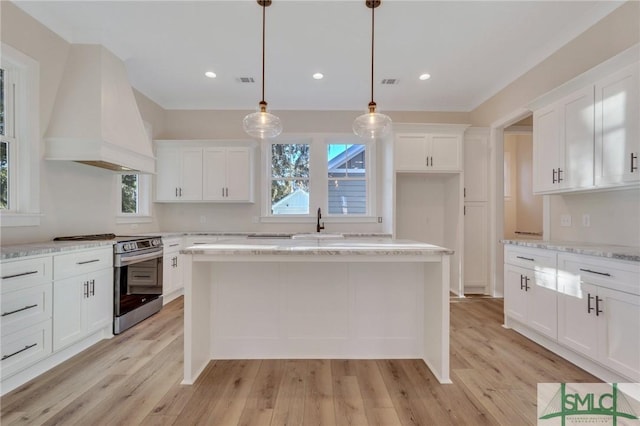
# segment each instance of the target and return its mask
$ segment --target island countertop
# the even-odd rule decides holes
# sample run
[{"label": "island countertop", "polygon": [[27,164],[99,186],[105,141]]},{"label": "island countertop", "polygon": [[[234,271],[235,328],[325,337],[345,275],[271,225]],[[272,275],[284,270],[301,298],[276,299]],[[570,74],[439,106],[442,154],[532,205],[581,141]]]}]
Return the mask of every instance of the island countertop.
[{"label": "island countertop", "polygon": [[291,239],[258,239],[248,240],[224,239],[208,244],[201,244],[183,249],[180,253],[196,255],[249,255],[253,256],[270,255],[284,255],[299,256],[322,255],[381,256],[416,256],[439,255],[452,255],[454,251],[440,246],[409,240],[397,240],[389,238],[326,238],[309,236],[309,238]]}]

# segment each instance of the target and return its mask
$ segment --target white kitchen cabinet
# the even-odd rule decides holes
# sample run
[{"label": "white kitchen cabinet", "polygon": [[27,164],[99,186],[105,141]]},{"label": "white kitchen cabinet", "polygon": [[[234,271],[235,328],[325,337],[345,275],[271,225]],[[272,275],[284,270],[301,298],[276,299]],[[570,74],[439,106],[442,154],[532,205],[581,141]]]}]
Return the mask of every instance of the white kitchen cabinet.
[{"label": "white kitchen cabinet", "polygon": [[534,175],[533,186],[534,193],[549,193],[579,190],[593,187],[594,105],[594,90],[592,85],[573,93],[547,107],[533,112],[533,170]]},{"label": "white kitchen cabinet", "polygon": [[183,257],[180,253],[182,246],[182,237],[177,238],[163,238],[163,304],[170,302],[180,295],[184,286],[183,279]]},{"label": "white kitchen cabinet", "polygon": [[1,356],[0,365],[0,373],[3,380],[12,375],[47,357],[52,351],[51,341],[52,327],[52,261],[51,256],[26,259],[2,261],[2,275],[0,279],[0,303],[2,314],[0,321],[1,338],[0,343]]},{"label": "white kitchen cabinet", "polygon": [[623,185],[640,182],[639,158],[640,152],[640,63],[635,63],[597,82],[595,86],[596,114],[595,131],[595,185],[599,187]]},{"label": "white kitchen cabinet", "polygon": [[464,257],[463,262],[464,294],[488,294],[489,286],[489,226],[488,183],[489,151],[488,147],[489,133],[488,129],[480,128],[470,128],[464,134],[464,188],[463,192],[464,202]]},{"label": "white kitchen cabinet", "polygon": [[635,381],[640,381],[640,334],[637,329],[640,325],[640,269],[637,265],[605,259],[563,253],[558,255],[558,281],[559,285],[558,302],[558,341],[574,350]]},{"label": "white kitchen cabinet", "polygon": [[395,171],[421,172],[460,171],[462,168],[462,138],[460,134],[413,133],[397,133],[395,137]]},{"label": "white kitchen cabinet", "polygon": [[[53,308],[53,350],[57,351],[101,330],[110,335],[113,321],[113,275],[112,260],[113,254],[112,247],[104,249],[60,255],[54,257]],[[76,264],[76,268],[69,268],[70,264]]]},{"label": "white kitchen cabinet", "polygon": [[202,149],[198,148],[174,146],[163,146],[157,148],[157,173],[156,196],[156,201],[195,201],[202,200],[202,189],[203,185],[202,178],[203,167],[202,158]]},{"label": "white kitchen cabinet", "polygon": [[242,147],[214,147],[203,149],[203,171],[204,175],[203,186],[203,200],[214,201],[253,202],[252,152],[250,148]]},{"label": "white kitchen cabinet", "polygon": [[557,339],[556,280],[555,273],[546,272],[537,268],[530,269],[506,264],[505,269],[505,313],[512,318],[553,339]]}]

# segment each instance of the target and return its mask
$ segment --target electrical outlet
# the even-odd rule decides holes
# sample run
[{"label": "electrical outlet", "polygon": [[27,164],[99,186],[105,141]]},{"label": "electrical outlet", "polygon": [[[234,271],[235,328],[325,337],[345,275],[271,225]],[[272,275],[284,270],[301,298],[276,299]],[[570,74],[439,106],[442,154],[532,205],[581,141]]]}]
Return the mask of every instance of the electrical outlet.
[{"label": "electrical outlet", "polygon": [[582,217],[582,226],[585,227],[590,227],[590,215],[588,214],[583,214]]},{"label": "electrical outlet", "polygon": [[200,222],[201,224],[205,224],[206,222],[206,216],[202,215],[201,217],[200,215]]},{"label": "electrical outlet", "polygon": [[562,214],[560,217],[560,226],[565,227],[571,227],[572,220],[570,214]]}]

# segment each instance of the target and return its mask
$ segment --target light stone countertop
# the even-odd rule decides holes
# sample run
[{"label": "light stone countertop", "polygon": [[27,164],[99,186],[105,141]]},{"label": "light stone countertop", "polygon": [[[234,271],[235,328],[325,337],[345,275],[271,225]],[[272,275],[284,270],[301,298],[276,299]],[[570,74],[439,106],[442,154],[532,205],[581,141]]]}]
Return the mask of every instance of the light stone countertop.
[{"label": "light stone countertop", "polygon": [[640,262],[640,247],[621,246],[613,245],[606,245],[593,243],[558,241],[530,240],[502,240],[501,243],[526,247],[546,249],[570,253],[588,255],[613,259],[628,261]]},{"label": "light stone countertop", "polygon": [[[114,244],[114,240],[95,240],[93,241],[47,241],[31,243],[7,245],[0,247],[0,260],[13,260],[25,257],[45,255],[77,250],[97,248],[104,246],[110,246]],[[228,232],[217,231],[207,232],[203,231],[185,232],[163,232],[141,233],[135,235],[140,236],[159,236],[165,238],[191,236],[241,237],[267,235],[270,236],[284,236],[292,235],[292,233]],[[361,238],[390,237],[390,234],[368,233],[344,233],[343,235],[349,238]]]},{"label": "light stone countertop", "polygon": [[0,260],[13,260],[30,256],[46,255],[76,250],[98,248],[108,246],[113,246],[114,240],[102,240],[98,241],[49,241],[34,243],[1,246],[0,251]]},{"label": "light stone countertop", "polygon": [[183,249],[180,253],[203,255],[248,255],[252,256],[273,255],[308,256],[313,255],[399,256],[451,255],[455,252],[449,249],[429,244],[406,240],[396,240],[389,238],[347,238],[332,239],[278,239],[238,240],[228,239],[209,244],[202,244]]}]

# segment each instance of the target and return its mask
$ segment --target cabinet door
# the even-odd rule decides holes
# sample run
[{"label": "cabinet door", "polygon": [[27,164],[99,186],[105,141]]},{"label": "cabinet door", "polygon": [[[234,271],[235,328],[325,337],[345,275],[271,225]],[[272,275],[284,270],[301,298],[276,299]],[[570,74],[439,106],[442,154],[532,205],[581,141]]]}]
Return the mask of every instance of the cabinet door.
[{"label": "cabinet door", "polygon": [[592,187],[594,183],[593,174],[594,126],[594,95],[593,86],[584,89],[574,93],[561,101],[559,106],[561,114],[560,123],[562,130],[561,144],[563,149],[560,160],[559,182],[558,186],[564,189],[576,189]]},{"label": "cabinet door", "polygon": [[226,148],[205,148],[203,155],[203,162],[204,166],[203,175],[203,199],[206,200],[218,201],[226,199],[226,171],[227,167],[226,162]]},{"label": "cabinet door", "polygon": [[558,280],[558,342],[593,359],[597,359],[598,354],[597,339],[597,318],[595,314],[595,299],[597,291],[595,286],[582,282],[579,275],[559,271]]},{"label": "cabinet door", "polygon": [[431,157],[429,161],[429,169],[435,171],[441,171],[460,170],[461,168],[460,162],[461,158],[461,137],[457,135],[430,135],[427,155]]},{"label": "cabinet door", "polygon": [[523,323],[526,323],[527,313],[527,294],[523,287],[523,277],[527,275],[528,270],[514,266],[505,264],[504,283],[504,304],[505,314],[510,317]]},{"label": "cabinet door", "polygon": [[157,164],[156,187],[156,201],[176,201],[179,197],[179,189],[181,185],[181,165],[180,148],[176,148],[162,147],[157,149]]},{"label": "cabinet door", "polygon": [[79,276],[66,279],[56,280],[53,285],[53,350],[56,351],[69,345],[81,339],[84,335],[83,320],[83,312],[84,300],[86,299],[88,290],[88,284],[85,276]]},{"label": "cabinet door", "polygon": [[638,161],[640,154],[640,95],[640,80],[639,64],[636,63],[598,82],[595,87],[596,112],[595,141],[595,184],[604,186],[640,181],[640,173]]},{"label": "cabinet door", "polygon": [[114,284],[113,279],[113,269],[105,269],[89,274],[87,278],[89,282],[89,297],[85,299],[86,317],[85,315],[86,329],[86,333],[89,334],[99,330],[107,325],[112,324],[113,320],[114,293],[113,288]]},{"label": "cabinet door", "polygon": [[464,292],[486,294],[488,285],[488,234],[487,203],[465,203],[464,228]]},{"label": "cabinet door", "polygon": [[534,112],[533,117],[533,192],[537,193],[552,192],[559,189],[556,182],[556,175],[560,162],[560,128],[556,104]]},{"label": "cabinet door", "polygon": [[252,193],[251,189],[252,185],[251,160],[249,148],[227,148],[226,157],[226,184],[227,190],[226,195],[226,199],[230,201],[252,201]]},{"label": "cabinet door", "polygon": [[397,134],[395,140],[395,169],[401,171],[419,171],[428,169],[426,152],[427,140],[427,134]]},{"label": "cabinet door", "polygon": [[183,148],[181,151],[181,182],[179,194],[179,200],[184,201],[197,201],[202,200],[203,192],[203,169],[202,148]]},{"label": "cabinet door", "polygon": [[544,272],[537,270],[528,270],[525,275],[529,279],[526,284],[528,288],[526,291],[528,296],[527,307],[527,324],[539,332],[544,334],[554,339],[557,339],[557,291],[555,270],[551,273]]},{"label": "cabinet door", "polygon": [[173,292],[173,271],[175,263],[175,259],[177,255],[177,252],[168,253],[166,251],[163,256],[163,295],[167,295]]},{"label": "cabinet door", "polygon": [[485,136],[477,136],[465,136],[464,143],[464,196],[465,202],[487,201],[488,174],[489,155],[488,144],[488,138]]},{"label": "cabinet door", "polygon": [[640,296],[598,287],[598,307],[601,311],[598,315],[598,336],[599,358],[600,362],[628,377],[635,382],[640,382],[640,333],[638,329],[640,322]]},{"label": "cabinet door", "polygon": [[174,253],[175,261],[174,266],[171,271],[172,290],[174,291],[182,289],[184,287],[183,278],[183,261],[184,257],[179,253]]}]

